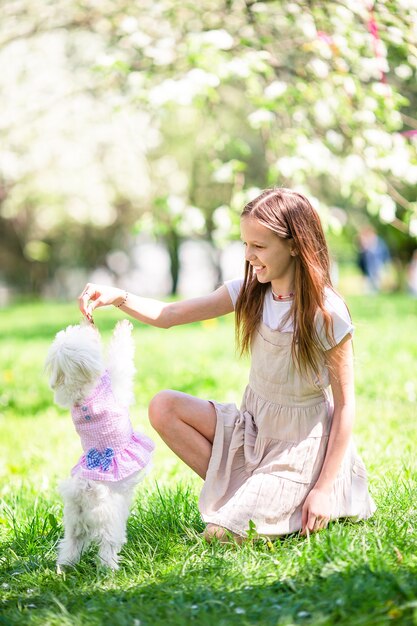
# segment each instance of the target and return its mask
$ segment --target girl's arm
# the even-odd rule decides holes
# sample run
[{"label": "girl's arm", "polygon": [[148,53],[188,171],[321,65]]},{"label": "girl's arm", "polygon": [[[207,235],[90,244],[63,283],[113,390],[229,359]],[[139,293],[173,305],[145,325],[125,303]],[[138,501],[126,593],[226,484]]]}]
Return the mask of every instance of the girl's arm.
[{"label": "girl's arm", "polygon": [[120,289],[112,287],[88,283],[79,297],[79,307],[84,316],[91,320],[93,311],[97,308],[110,305],[118,306],[124,312],[144,323],[163,328],[168,328],[174,326],[221,316],[232,312],[234,308],[228,290],[224,285],[208,295],[186,300],[166,303],[155,299],[140,297]]},{"label": "girl's arm", "polygon": [[308,495],[303,506],[302,517],[302,534],[306,534],[307,530],[313,532],[326,526],[330,517],[330,495],[344,456],[352,433],[355,411],[354,381],[353,366],[353,355],[351,335],[347,335],[342,342],[330,350],[326,352],[326,363],[329,370],[330,380],[334,401],[334,413],[326,453],[321,472],[315,485]]}]

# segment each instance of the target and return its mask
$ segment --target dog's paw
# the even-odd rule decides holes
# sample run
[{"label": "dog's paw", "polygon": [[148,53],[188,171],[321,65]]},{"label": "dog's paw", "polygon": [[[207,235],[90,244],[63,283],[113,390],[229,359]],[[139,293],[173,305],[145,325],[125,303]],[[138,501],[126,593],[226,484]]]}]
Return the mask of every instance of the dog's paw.
[{"label": "dog's paw", "polygon": [[119,570],[119,566],[118,559],[98,557],[97,564],[98,567],[108,571],[108,570],[115,571]]},{"label": "dog's paw", "polygon": [[131,322],[127,319],[124,319],[119,321],[116,325],[114,333],[115,335],[123,333],[123,334],[128,333],[130,334],[132,332],[133,326]]},{"label": "dog's paw", "polygon": [[120,568],[118,563],[104,563],[100,561],[99,563],[99,567],[103,568],[105,571],[109,571],[114,572],[118,571]]}]

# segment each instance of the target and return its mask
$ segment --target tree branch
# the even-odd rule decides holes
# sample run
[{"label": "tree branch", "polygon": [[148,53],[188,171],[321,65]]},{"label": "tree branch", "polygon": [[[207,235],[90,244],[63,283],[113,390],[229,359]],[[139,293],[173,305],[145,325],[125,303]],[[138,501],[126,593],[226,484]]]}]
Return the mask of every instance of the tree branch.
[{"label": "tree branch", "polygon": [[396,202],[398,204],[404,208],[404,209],[409,210],[411,209],[411,203],[399,193],[397,189],[390,183],[388,179],[385,179],[388,187],[388,191],[390,195]]},{"label": "tree branch", "polygon": [[404,123],[408,124],[410,126],[415,129],[417,129],[417,119],[412,118],[409,116],[403,113],[400,113],[402,119]]}]

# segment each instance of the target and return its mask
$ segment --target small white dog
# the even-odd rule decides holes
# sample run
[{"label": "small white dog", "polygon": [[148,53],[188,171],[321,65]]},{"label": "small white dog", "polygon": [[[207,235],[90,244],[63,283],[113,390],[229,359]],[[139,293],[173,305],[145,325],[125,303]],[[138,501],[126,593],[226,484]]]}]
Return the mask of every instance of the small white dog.
[{"label": "small white dog", "polygon": [[70,326],[58,333],[48,352],[46,367],[56,403],[63,407],[70,407],[73,421],[81,440],[84,453],[71,472],[71,478],[60,483],[60,492],[64,501],[64,536],[59,545],[57,566],[73,565],[78,562],[83,551],[93,542],[98,543],[100,563],[113,569],[118,569],[118,554],[126,539],[126,526],[135,486],[142,479],[149,465],[154,444],[148,437],[133,430],[129,417],[128,406],[133,403],[134,347],[131,335],[132,325],[126,319],[116,325],[110,345],[106,368],[103,358],[100,336],[95,327],[89,324]]}]

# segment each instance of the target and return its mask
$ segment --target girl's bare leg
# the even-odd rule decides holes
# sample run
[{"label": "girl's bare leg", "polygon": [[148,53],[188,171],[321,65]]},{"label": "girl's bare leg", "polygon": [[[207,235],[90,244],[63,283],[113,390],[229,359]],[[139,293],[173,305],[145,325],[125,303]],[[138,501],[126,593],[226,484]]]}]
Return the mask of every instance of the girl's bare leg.
[{"label": "girl's bare leg", "polygon": [[180,458],[203,479],[205,478],[211,454],[216,425],[216,415],[214,407],[210,402],[177,391],[165,390],[158,393],[151,401],[149,407],[149,417],[151,424],[174,453]]},{"label": "girl's bare leg", "polygon": [[[165,390],[158,393],[151,401],[149,407],[149,417],[151,424],[174,453],[180,458],[203,479],[205,478],[212,450],[217,418],[214,407],[210,402],[177,391]],[[208,524],[203,535],[206,540],[210,542],[213,538],[222,543],[230,543],[231,539],[241,544],[242,538],[219,526],[212,524]]]}]

